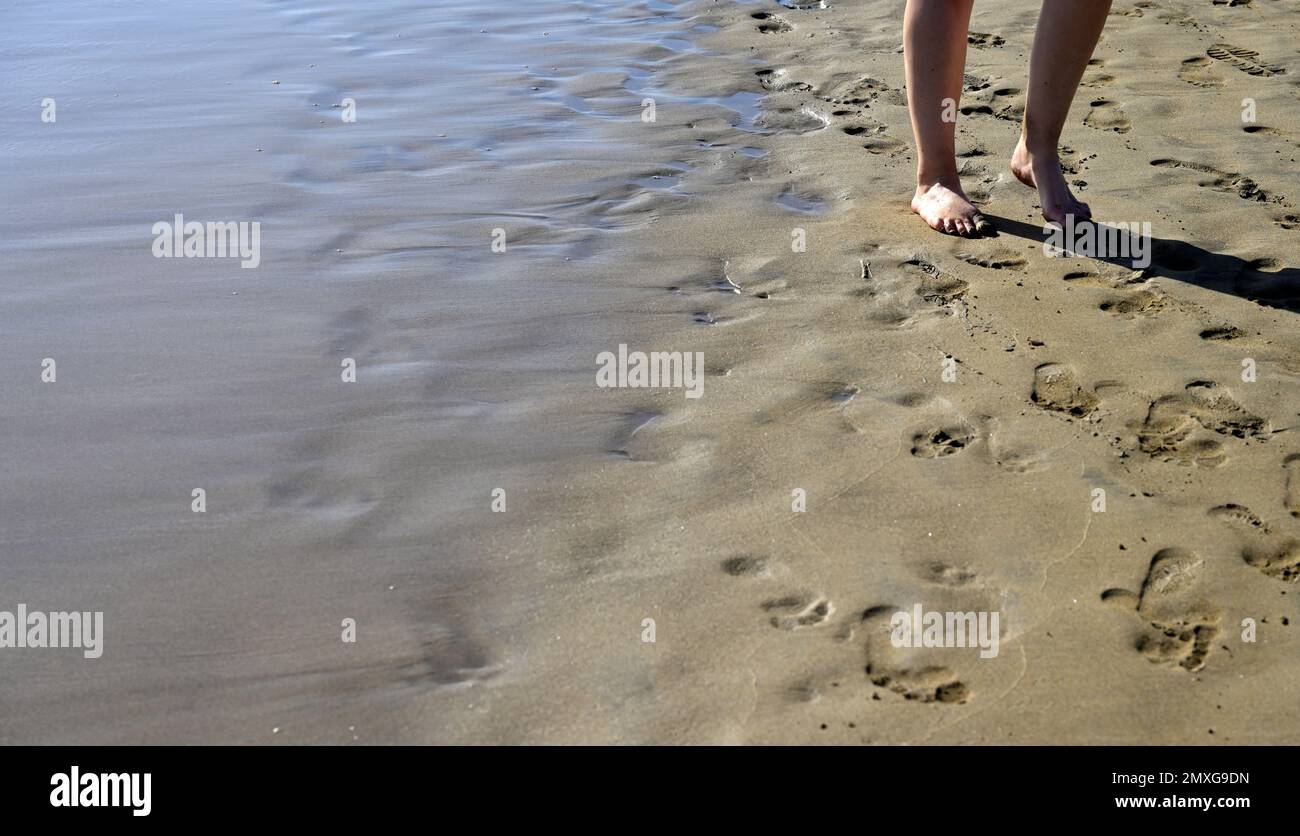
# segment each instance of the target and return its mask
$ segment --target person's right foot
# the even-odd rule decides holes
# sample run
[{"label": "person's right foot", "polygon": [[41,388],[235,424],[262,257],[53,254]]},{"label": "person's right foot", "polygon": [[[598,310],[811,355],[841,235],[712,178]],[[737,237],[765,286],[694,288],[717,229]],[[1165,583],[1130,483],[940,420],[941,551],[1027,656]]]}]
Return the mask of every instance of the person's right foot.
[{"label": "person's right foot", "polygon": [[950,182],[937,182],[927,185],[919,185],[911,202],[911,210],[919,215],[933,229],[949,234],[968,236],[982,234],[987,222],[963,192],[959,182],[954,180]]}]

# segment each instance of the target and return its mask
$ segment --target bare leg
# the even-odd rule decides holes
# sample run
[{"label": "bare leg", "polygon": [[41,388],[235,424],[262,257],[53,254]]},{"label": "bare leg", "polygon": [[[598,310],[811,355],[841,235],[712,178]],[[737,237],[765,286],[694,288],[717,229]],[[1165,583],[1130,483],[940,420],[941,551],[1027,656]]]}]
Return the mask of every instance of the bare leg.
[{"label": "bare leg", "polygon": [[1043,215],[1049,221],[1064,222],[1066,215],[1072,214],[1079,220],[1091,217],[1090,208],[1072,195],[1061,171],[1058,152],[1060,136],[1077,88],[1103,28],[1112,0],[1043,0],[1032,49],[1026,107],[1021,137],[1011,162],[1011,170],[1025,185],[1038,188]]},{"label": "bare leg", "polygon": [[[917,147],[917,188],[910,207],[933,228],[951,234],[972,235],[981,223],[986,223],[962,190],[956,168],[955,153],[955,122],[942,119],[945,111],[953,112],[961,94],[967,45],[967,35],[973,0],[908,0],[904,19],[904,53],[909,110]],[[947,109],[944,100],[952,100]]]}]

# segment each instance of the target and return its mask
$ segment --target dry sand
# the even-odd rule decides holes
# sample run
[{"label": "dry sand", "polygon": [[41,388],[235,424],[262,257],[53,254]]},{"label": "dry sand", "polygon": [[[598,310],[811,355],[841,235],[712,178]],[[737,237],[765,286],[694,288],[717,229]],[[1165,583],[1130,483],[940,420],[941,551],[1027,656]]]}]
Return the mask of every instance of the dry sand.
[{"label": "dry sand", "polygon": [[[26,368],[9,372],[12,456],[6,492],[7,605],[105,610],[108,649],[96,668],[68,656],[6,656],[0,739],[10,742],[1298,743],[1300,506],[1300,253],[1300,25],[1291,3],[1117,2],[1064,134],[1071,180],[1100,221],[1150,222],[1157,244],[1150,269],[1044,255],[1035,200],[1004,168],[1015,142],[1037,3],[977,2],[958,137],[964,183],[1002,233],[978,242],[938,236],[907,211],[914,166],[902,80],[901,1],[838,0],[825,9],[722,2],[619,4],[609,39],[562,44],[585,25],[570,16],[458,21],[450,35],[518,40],[489,76],[535,96],[473,102],[456,75],[428,71],[429,45],[450,25],[397,2],[389,15],[277,7],[278,25],[249,35],[228,69],[252,113],[216,99],[177,119],[154,152],[177,163],[198,148],[230,158],[223,190],[208,175],[123,195],[153,164],[141,153],[113,178],[68,186],[66,205],[36,199],[47,184],[24,182],[17,196],[51,215],[6,223],[11,268],[65,279],[8,290],[7,356],[61,357],[57,401]],[[150,259],[140,229],[180,208],[197,215],[196,190],[212,215],[279,221],[257,280],[209,264],[188,273]],[[597,353],[630,348],[704,352],[705,392],[596,388]],[[919,602],[929,611],[998,611],[1001,650],[893,648],[888,615]],[[313,110],[358,89],[365,139],[317,129]],[[98,197],[100,223],[51,254],[39,234]],[[517,43],[545,28],[557,38],[543,68]],[[361,357],[358,389],[339,391],[339,357]],[[498,225],[522,244],[498,256],[483,245]],[[188,496],[200,484],[214,509],[196,523]],[[342,617],[358,618],[359,642],[339,642]],[[581,115],[602,121],[598,143],[581,132]],[[466,121],[489,143],[456,142]],[[1242,124],[1245,97],[1255,99],[1258,122]],[[656,99],[655,122],[640,120],[644,96]],[[506,490],[506,512],[491,511],[493,488]]]}]

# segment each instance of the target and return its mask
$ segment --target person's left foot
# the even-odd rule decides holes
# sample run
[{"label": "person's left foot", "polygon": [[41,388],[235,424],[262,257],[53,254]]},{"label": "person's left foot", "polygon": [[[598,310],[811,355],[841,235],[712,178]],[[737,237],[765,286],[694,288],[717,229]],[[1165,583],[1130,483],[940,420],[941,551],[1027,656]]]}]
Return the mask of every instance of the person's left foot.
[{"label": "person's left foot", "polygon": [[1013,174],[1024,184],[1037,189],[1044,218],[1048,221],[1064,224],[1067,215],[1074,215],[1076,221],[1091,220],[1091,212],[1089,206],[1075,198],[1066,182],[1060,166],[1057,151],[1034,153],[1029,150],[1022,135],[1009,165]]}]

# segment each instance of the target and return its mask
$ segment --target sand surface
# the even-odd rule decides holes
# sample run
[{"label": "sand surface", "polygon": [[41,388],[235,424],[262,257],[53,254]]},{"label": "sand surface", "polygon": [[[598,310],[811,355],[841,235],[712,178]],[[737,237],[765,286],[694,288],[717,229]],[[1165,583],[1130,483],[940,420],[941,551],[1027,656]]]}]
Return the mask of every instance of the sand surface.
[{"label": "sand surface", "polygon": [[[56,142],[21,127],[5,235],[6,475],[2,491],[5,607],[104,610],[108,637],[103,659],[2,650],[0,739],[10,742],[1298,743],[1300,507],[1300,22],[1293,3],[1117,2],[1065,129],[1069,178],[1100,221],[1152,224],[1152,265],[1045,256],[1035,195],[1009,176],[1037,4],[979,0],[957,134],[964,184],[1001,232],[979,242],[937,236],[907,211],[914,166],[903,86],[900,1],[833,0],[825,7],[731,2],[552,4],[489,16],[385,2],[385,15],[283,1],[145,39],[137,21],[81,21],[96,37],[60,32],[7,58],[29,111],[56,79],[68,88]],[[264,266],[151,259],[148,225],[176,212],[264,221]],[[596,387],[596,355],[618,347],[704,353],[705,393]],[[999,612],[1000,652],[892,646],[888,615],[919,603],[929,610]],[[156,54],[87,49],[132,41],[168,43],[195,67],[160,88]],[[360,102],[355,126],[318,113],[348,94]],[[39,358],[59,357],[59,383],[39,383]],[[358,383],[339,383],[340,357],[358,358]],[[191,514],[190,490],[207,487],[209,512]],[[340,642],[340,619],[357,618],[359,641]],[[491,252],[494,227],[519,245]],[[100,118],[78,121],[77,96]]]}]

